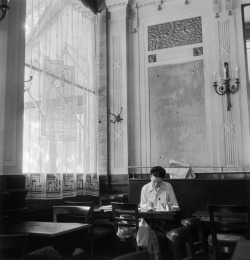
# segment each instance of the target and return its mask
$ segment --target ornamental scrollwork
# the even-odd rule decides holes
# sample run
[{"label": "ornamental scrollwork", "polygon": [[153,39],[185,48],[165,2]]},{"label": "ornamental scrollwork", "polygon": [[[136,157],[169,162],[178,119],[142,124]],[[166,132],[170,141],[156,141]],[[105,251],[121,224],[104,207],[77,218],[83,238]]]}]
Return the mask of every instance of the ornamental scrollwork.
[{"label": "ornamental scrollwork", "polygon": [[194,44],[202,43],[202,25],[201,16],[193,18],[175,21],[156,25],[148,26],[148,50],[151,51],[163,49],[176,47]]}]

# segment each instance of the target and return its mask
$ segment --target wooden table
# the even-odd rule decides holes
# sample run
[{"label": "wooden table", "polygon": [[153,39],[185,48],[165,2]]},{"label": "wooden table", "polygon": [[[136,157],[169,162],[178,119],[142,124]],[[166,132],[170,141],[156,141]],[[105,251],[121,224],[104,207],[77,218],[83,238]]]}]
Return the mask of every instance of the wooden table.
[{"label": "wooden table", "polygon": [[250,258],[250,240],[241,240],[237,243],[232,259],[230,260],[249,260]]},{"label": "wooden table", "polygon": [[[161,219],[172,220],[176,219],[176,217],[180,216],[183,211],[181,208],[180,210],[176,210],[166,211],[165,212],[161,211],[140,211],[139,209],[138,214],[139,218],[152,219]],[[100,208],[95,208],[94,211],[94,215],[98,217],[103,216],[101,217],[112,218],[112,210],[100,210]],[[124,213],[128,213],[129,215],[129,211],[124,211]]]},{"label": "wooden table", "polygon": [[[193,212],[193,216],[197,217],[201,219],[201,221],[205,222],[209,222],[210,220],[209,214],[208,210],[199,210],[194,213]],[[230,219],[236,219],[234,218],[241,219],[243,221],[247,221],[247,213],[235,213],[230,215]],[[218,218],[223,216],[223,214],[220,214],[215,212],[215,220],[218,219]]]},{"label": "wooden table", "polygon": [[[42,247],[49,245],[51,245],[58,251],[60,255],[69,257],[73,254],[76,247],[81,246],[82,242],[88,235],[88,230],[93,226],[89,224],[71,223],[46,222],[31,221],[27,221],[14,224],[6,228],[6,233],[25,233],[29,234],[30,239],[29,248],[31,249],[37,246]],[[86,234],[83,233],[86,232]]]},{"label": "wooden table", "polygon": [[149,211],[143,212],[141,211],[137,212],[139,213],[139,217],[146,219],[158,219],[169,220],[173,221],[180,218],[182,211],[183,210],[173,210],[164,212],[160,211]]},{"label": "wooden table", "polygon": [[[144,218],[144,219],[149,221],[149,223],[152,221],[162,220],[167,222],[169,223],[170,221],[173,225],[174,226],[179,226],[183,210],[184,209],[180,209],[178,210],[173,210],[164,212],[160,211],[150,211],[144,212],[139,210],[138,213],[139,218]],[[94,214],[95,218],[106,218],[112,220],[113,219],[112,210],[108,210],[104,211],[99,209],[100,208],[96,208],[95,210],[94,208]],[[123,212],[128,214],[130,213],[128,212]]]}]

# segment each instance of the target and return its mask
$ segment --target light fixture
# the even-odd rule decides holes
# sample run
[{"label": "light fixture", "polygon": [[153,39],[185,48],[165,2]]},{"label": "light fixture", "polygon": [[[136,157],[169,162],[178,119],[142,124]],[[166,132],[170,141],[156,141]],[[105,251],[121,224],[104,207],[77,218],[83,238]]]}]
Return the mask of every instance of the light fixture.
[{"label": "light fixture", "polygon": [[235,76],[234,81],[235,79],[235,85],[230,85],[230,80],[229,73],[228,62],[224,62],[224,66],[223,73],[224,71],[223,77],[224,81],[222,86],[218,86],[216,79],[216,75],[215,71],[213,74],[214,78],[213,86],[217,94],[222,95],[227,95],[227,111],[231,111],[230,110],[232,106],[231,103],[230,94],[234,94],[238,91],[240,82],[239,79],[238,71],[238,67],[236,66],[235,72]]},{"label": "light fixture", "polygon": [[8,5],[9,0],[1,0],[0,8],[1,12],[0,21],[2,21],[6,15],[7,11],[7,9],[8,11],[10,7]]}]

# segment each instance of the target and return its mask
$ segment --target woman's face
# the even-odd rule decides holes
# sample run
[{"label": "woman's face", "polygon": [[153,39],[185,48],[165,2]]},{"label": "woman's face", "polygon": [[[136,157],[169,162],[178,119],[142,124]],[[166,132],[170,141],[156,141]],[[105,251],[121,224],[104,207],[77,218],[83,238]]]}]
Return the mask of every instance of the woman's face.
[{"label": "woman's face", "polygon": [[151,181],[153,188],[159,188],[160,187],[163,180],[162,178],[153,176],[152,174],[151,177]]}]

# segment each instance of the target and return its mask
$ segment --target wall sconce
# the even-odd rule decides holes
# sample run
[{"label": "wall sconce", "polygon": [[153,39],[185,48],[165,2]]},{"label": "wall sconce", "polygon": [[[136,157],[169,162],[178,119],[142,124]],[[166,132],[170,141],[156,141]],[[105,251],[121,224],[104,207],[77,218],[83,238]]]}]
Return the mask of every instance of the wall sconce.
[{"label": "wall sconce", "polygon": [[110,120],[111,123],[115,123],[118,122],[118,123],[122,121],[124,119],[120,117],[122,116],[120,116],[122,112],[123,108],[121,106],[121,111],[117,116],[114,114],[110,112],[110,108],[109,110],[109,114],[113,115],[115,118],[115,120]]},{"label": "wall sconce", "polygon": [[230,110],[232,106],[231,103],[230,94],[234,94],[238,91],[240,82],[239,80],[238,71],[238,67],[236,67],[235,72],[235,85],[230,85],[230,80],[229,73],[228,62],[224,62],[224,75],[223,80],[224,78],[223,84],[222,86],[218,86],[216,79],[216,75],[215,71],[213,74],[214,78],[213,86],[217,94],[222,95],[227,95],[227,111],[231,111]]},{"label": "wall sconce", "polygon": [[8,0],[1,0],[0,8],[1,12],[1,13],[0,21],[2,21],[6,15],[8,9],[9,11],[10,7],[6,4],[10,1]]},{"label": "wall sconce", "polygon": [[190,4],[188,0],[185,0],[184,6],[185,5],[186,5]]}]

